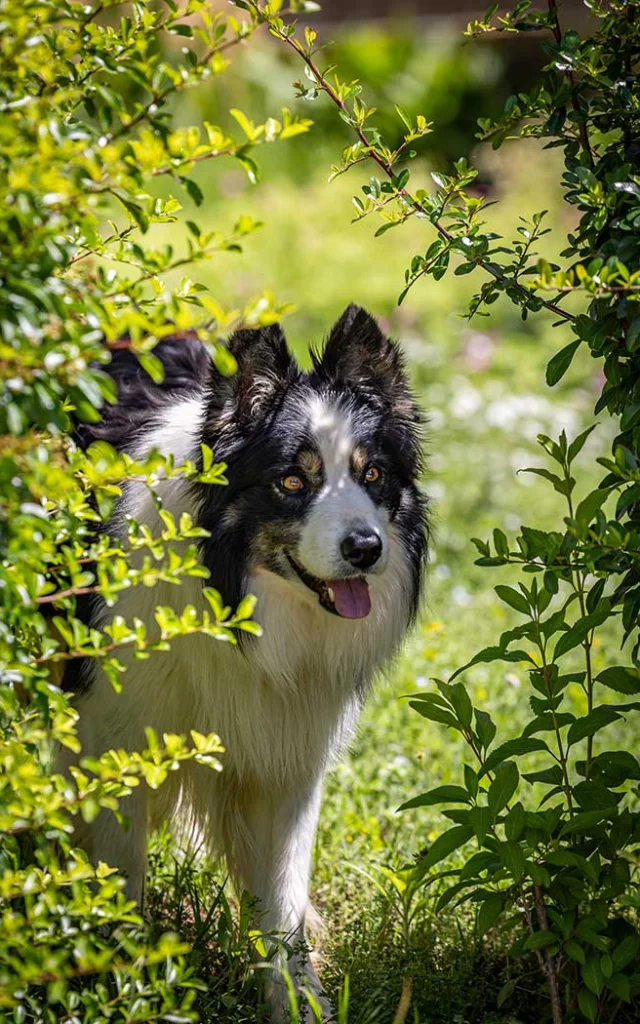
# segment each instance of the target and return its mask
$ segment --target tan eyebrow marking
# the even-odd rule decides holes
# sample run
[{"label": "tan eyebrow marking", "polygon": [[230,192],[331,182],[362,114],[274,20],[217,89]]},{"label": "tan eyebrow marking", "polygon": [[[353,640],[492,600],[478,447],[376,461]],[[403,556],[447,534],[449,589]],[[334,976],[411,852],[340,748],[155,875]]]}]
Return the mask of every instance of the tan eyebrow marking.
[{"label": "tan eyebrow marking", "polygon": [[355,475],[361,475],[364,471],[369,461],[369,454],[367,448],[363,445],[358,445],[353,451],[351,459],[352,467]]},{"label": "tan eyebrow marking", "polygon": [[309,449],[303,449],[298,453],[297,460],[297,464],[304,473],[311,478],[318,478],[322,475],[323,469],[323,464],[320,454],[316,451]]}]

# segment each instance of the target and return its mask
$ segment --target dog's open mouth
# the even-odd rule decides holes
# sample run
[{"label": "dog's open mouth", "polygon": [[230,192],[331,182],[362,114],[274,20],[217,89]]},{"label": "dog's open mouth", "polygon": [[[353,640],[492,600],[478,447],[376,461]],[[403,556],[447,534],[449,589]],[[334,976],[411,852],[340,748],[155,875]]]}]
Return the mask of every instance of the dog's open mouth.
[{"label": "dog's open mouth", "polygon": [[362,576],[342,579],[323,580],[314,576],[303,568],[287,551],[287,559],[301,581],[311,590],[317,594],[321,605],[328,611],[341,617],[352,619],[366,618],[371,609],[371,602],[368,584]]}]

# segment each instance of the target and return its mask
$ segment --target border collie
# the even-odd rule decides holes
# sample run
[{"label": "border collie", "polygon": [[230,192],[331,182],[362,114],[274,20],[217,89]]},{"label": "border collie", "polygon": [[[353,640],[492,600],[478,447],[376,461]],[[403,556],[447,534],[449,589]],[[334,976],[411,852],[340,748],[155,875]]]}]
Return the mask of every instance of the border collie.
[{"label": "border collie", "polygon": [[[174,640],[170,652],[132,663],[121,694],[116,693],[96,662],[70,663],[64,685],[75,692],[83,754],[97,754],[110,748],[145,749],[145,725],[162,733],[216,732],[226,747],[221,774],[189,764],[154,793],[141,785],[122,807],[132,822],[127,833],[104,811],[80,839],[93,857],[117,866],[127,878],[129,895],[141,902],[146,864],[146,828],[185,808],[215,849],[225,854],[231,873],[256,899],[263,932],[283,934],[303,948],[312,852],[325,770],[350,736],[375,673],[395,655],[419,606],[427,542],[426,505],[415,483],[421,469],[420,416],[398,349],[364,310],[350,305],[336,324],[308,374],[298,369],[279,326],[237,332],[228,343],[239,369],[228,379],[217,372],[204,346],[192,336],[166,338],[153,350],[164,366],[164,382],[154,385],[131,352],[117,349],[108,370],[118,385],[118,404],[105,409],[100,423],[80,426],[77,437],[84,447],[99,438],[139,458],[155,450],[180,462],[199,459],[202,441],[227,465],[228,486],[196,484],[182,479],[164,479],[155,488],[165,508],[177,515],[186,509],[208,533],[199,550],[211,585],[233,606],[248,592],[257,596],[255,618],[263,627],[263,637],[243,636],[238,646],[195,635]],[[202,581],[194,578],[177,587],[167,584],[121,592],[116,612],[128,619],[138,616],[152,626],[155,605],[203,608]],[[125,535],[128,515],[156,530],[161,526],[156,504],[144,486],[128,481],[108,528],[114,536]],[[302,952],[289,963],[293,975],[320,994],[320,985]],[[272,1020],[287,1020],[285,988],[276,981],[269,986]],[[89,623],[99,627],[113,616],[103,604],[93,600],[88,608]]]}]

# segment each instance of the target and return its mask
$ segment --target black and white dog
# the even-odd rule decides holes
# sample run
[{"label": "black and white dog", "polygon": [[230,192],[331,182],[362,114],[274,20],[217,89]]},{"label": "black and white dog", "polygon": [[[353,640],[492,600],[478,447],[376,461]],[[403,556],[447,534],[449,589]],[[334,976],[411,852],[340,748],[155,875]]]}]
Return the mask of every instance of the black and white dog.
[{"label": "black and white dog", "polygon": [[[83,754],[97,754],[109,748],[144,749],[146,725],[162,733],[218,732],[227,748],[221,774],[193,765],[174,775],[156,794],[141,786],[127,802],[132,828],[123,832],[112,815],[102,813],[83,839],[93,857],[117,866],[127,876],[130,894],[140,901],[145,871],[147,826],[186,806],[215,847],[226,855],[231,873],[257,898],[263,932],[280,932],[302,945],[313,844],[325,771],[352,731],[373,677],[396,653],[419,605],[427,541],[426,505],[415,484],[421,464],[418,410],[397,348],[364,310],[351,305],[336,324],[309,374],[299,371],[279,326],[235,333],[229,344],[239,369],[230,379],[218,374],[204,347],[195,338],[167,338],[153,350],[165,367],[164,383],[155,386],[130,351],[117,351],[108,369],[118,384],[119,404],[105,410],[102,422],[79,429],[81,444],[104,438],[117,448],[141,457],[154,449],[180,462],[199,459],[202,441],[228,466],[228,486],[210,486],[171,477],[156,485],[164,506],[176,515],[186,510],[210,534],[200,545],[210,584],[233,606],[248,592],[258,596],[255,616],[265,633],[234,646],[200,635],[175,640],[170,651],[133,664],[118,695],[94,661],[68,670],[66,686],[75,689]],[[116,611],[130,621],[135,615],[152,625],[155,605],[202,607],[201,581],[195,578],[178,587],[165,584],[122,592]],[[156,505],[144,486],[127,483],[109,529],[124,533],[128,515],[154,529],[161,526]],[[270,995],[274,1019],[285,1019],[285,992],[275,984]],[[89,617],[95,626],[111,619],[112,613],[94,603]],[[291,968],[320,991],[311,967],[298,963]]]}]

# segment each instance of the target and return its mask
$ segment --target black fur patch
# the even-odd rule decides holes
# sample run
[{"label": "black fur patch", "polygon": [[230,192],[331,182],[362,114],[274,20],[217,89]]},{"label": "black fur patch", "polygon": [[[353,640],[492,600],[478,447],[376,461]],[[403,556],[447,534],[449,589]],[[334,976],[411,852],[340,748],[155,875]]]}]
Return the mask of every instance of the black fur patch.
[{"label": "black fur patch", "polygon": [[165,377],[160,384],[154,382],[124,341],[114,348],[111,361],[105,369],[118,385],[118,404],[104,406],[99,423],[77,423],[74,438],[82,448],[86,448],[95,440],[105,440],[119,451],[129,451],[139,437],[152,427],[159,412],[181,392],[188,393],[199,389],[208,378],[212,365],[208,352],[195,333],[184,331],[162,339],[153,350],[154,354],[162,363]]},{"label": "black fur patch", "polygon": [[[211,574],[207,583],[220,591],[226,603],[235,606],[244,594],[252,560],[277,572],[268,551],[290,545],[304,522],[305,503],[313,500],[313,488],[303,499],[280,493],[273,482],[297,469],[300,456],[308,458],[316,443],[303,411],[313,395],[347,405],[356,447],[360,445],[384,472],[369,492],[374,501],[386,507],[405,548],[412,575],[414,615],[419,604],[427,545],[427,511],[415,481],[421,470],[420,417],[397,344],[384,335],[373,318],[363,310],[351,305],[332,329],[322,353],[313,355],[313,370],[302,374],[288,349],[280,326],[237,332],[228,345],[238,364],[238,372],[226,379],[216,369],[204,347],[193,335],[172,336],[158,343],[153,353],[163,362],[165,377],[161,385],[155,385],[128,350],[116,351],[107,370],[118,383],[119,404],[105,409],[101,423],[78,428],[78,441],[85,446],[97,439],[104,439],[120,450],[125,450],[154,426],[161,409],[181,394],[201,394],[205,414],[202,440],[213,449],[216,459],[228,463],[228,486],[194,484],[199,524],[211,533],[201,544],[202,559]],[[66,681],[70,688],[86,685],[86,669],[78,665]]]}]

